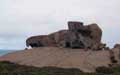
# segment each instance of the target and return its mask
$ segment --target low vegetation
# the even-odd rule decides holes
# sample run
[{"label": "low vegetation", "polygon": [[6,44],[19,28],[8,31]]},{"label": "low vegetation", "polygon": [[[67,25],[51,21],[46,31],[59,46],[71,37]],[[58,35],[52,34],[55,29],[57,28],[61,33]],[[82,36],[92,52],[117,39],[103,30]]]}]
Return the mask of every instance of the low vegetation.
[{"label": "low vegetation", "polygon": [[120,67],[107,68],[105,67],[100,67],[96,69],[96,73],[85,73],[79,70],[80,69],[72,68],[67,69],[63,68],[51,67],[44,67],[40,68],[36,67],[20,65],[6,61],[2,61],[1,63],[0,61],[0,75],[120,75]]}]

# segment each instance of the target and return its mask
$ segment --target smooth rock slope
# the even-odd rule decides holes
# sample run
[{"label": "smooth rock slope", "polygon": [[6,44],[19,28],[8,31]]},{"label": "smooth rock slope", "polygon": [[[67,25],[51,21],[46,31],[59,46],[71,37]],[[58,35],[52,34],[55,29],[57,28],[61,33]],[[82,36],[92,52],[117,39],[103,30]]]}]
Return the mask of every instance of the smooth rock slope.
[{"label": "smooth rock slope", "polygon": [[65,48],[49,47],[42,47],[38,48],[35,48],[28,50],[17,51],[12,53],[10,53],[0,57],[0,61],[9,61],[20,64],[25,65],[40,67],[51,66],[59,67],[64,68],[78,68],[86,72],[94,72],[96,67],[101,66],[108,66],[108,65],[110,62],[109,55],[109,51],[105,50],[104,51],[100,50],[102,51],[98,51],[86,50],[86,51],[83,49],[73,49]]}]

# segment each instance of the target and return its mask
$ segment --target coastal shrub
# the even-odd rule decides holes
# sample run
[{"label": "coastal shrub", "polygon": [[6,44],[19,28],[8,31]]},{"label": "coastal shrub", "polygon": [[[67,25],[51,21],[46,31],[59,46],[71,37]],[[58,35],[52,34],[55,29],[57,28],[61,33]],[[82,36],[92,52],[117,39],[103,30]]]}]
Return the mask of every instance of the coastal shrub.
[{"label": "coastal shrub", "polygon": [[109,74],[113,74],[114,72],[112,68],[106,67],[99,67],[97,68],[96,69],[97,74],[98,73]]},{"label": "coastal shrub", "polygon": [[13,63],[5,61],[1,62],[0,63],[0,75],[81,75],[82,71],[81,71],[78,69],[74,68],[70,68],[66,69],[64,68],[50,67],[45,67],[39,68],[30,66],[20,65]]},{"label": "coastal shrub", "polygon": [[100,67],[96,68],[96,72],[99,73],[110,74],[114,74],[112,75],[116,74],[114,75],[120,75],[120,66],[116,66],[118,67]]},{"label": "coastal shrub", "polygon": [[113,73],[120,73],[120,66],[116,66],[118,67],[114,67],[111,69],[115,72]]},{"label": "coastal shrub", "polygon": [[31,66],[20,65],[6,61],[2,61],[4,62],[0,62],[0,75],[120,75],[120,67],[113,67],[109,68],[105,67],[99,67],[96,69],[96,73],[85,73],[76,68],[65,68],[51,67],[44,67],[40,68]]}]

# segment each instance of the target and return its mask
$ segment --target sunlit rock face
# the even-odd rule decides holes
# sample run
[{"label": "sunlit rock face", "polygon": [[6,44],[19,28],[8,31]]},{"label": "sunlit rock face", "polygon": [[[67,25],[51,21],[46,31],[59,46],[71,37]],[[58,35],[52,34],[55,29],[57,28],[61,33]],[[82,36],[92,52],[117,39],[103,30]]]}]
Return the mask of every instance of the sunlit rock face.
[{"label": "sunlit rock face", "polygon": [[76,48],[85,48],[94,49],[98,49],[101,43],[102,31],[98,25],[96,24],[94,24],[84,25],[82,22],[70,21],[68,23],[68,30],[61,30],[57,32],[52,33],[48,35],[33,36],[29,38],[26,40],[26,44],[27,46],[36,47],[51,46],[61,47]]}]

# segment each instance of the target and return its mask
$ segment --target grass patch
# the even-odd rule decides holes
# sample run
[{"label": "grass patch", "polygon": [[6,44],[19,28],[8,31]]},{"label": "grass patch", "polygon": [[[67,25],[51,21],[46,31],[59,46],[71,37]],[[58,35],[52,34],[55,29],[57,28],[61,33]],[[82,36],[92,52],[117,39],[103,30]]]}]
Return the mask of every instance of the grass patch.
[{"label": "grass patch", "polygon": [[31,66],[20,65],[6,61],[2,61],[1,63],[0,61],[0,75],[120,75],[120,67],[108,68],[104,67],[100,67],[96,69],[96,73],[85,73],[80,70],[76,68],[65,68],[51,67],[44,67],[40,68]]},{"label": "grass patch", "polygon": [[13,63],[5,61],[1,62],[0,63],[0,75],[67,75],[65,74],[72,75],[79,75],[83,72],[78,69],[72,68],[67,69],[63,68],[51,67],[43,67],[41,68],[29,66],[20,65]]}]

